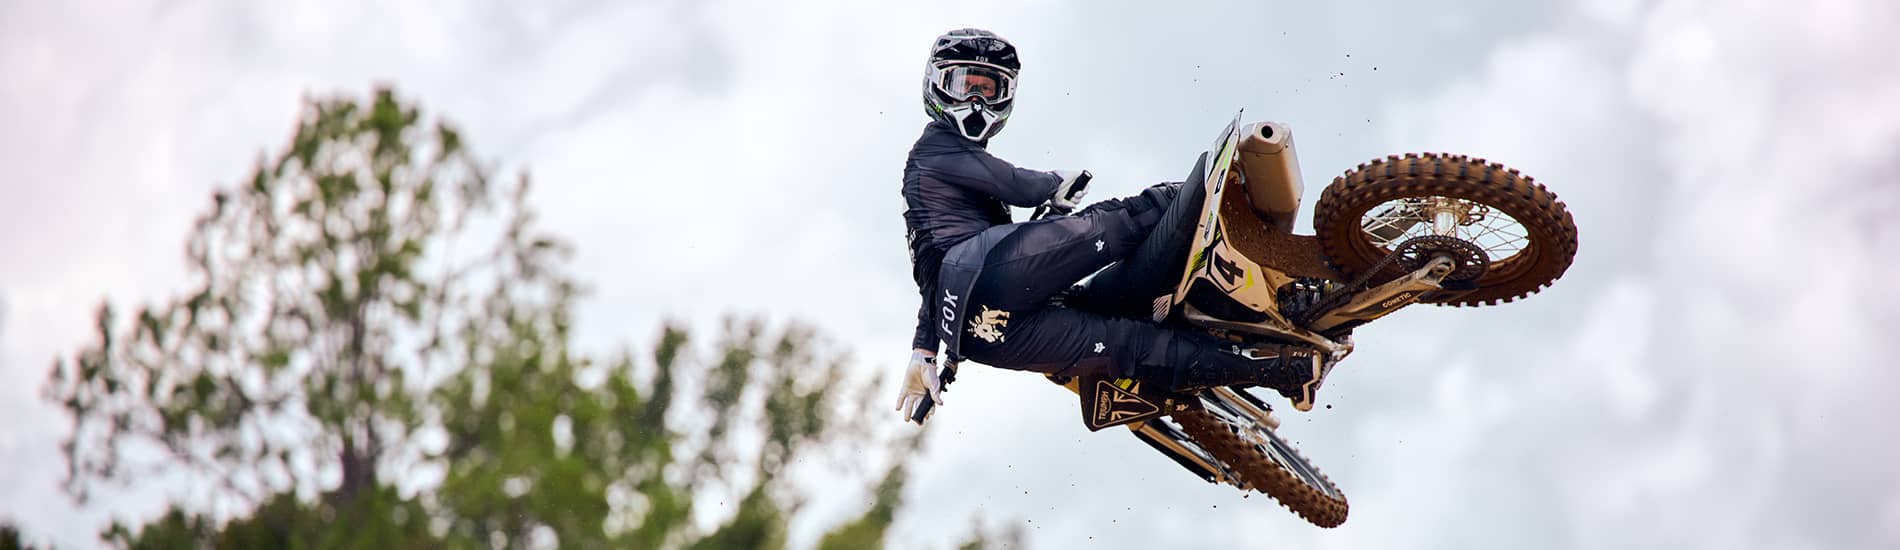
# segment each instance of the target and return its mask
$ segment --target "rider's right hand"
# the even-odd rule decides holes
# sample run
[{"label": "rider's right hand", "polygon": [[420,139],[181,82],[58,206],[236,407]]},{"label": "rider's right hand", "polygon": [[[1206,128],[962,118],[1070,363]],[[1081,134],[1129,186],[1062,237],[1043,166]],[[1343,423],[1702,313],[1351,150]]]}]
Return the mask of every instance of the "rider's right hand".
[{"label": "rider's right hand", "polygon": [[1081,202],[1083,198],[1087,193],[1092,175],[1087,171],[1056,170],[1055,173],[1063,179],[1049,200],[1049,205],[1065,213],[1074,210]]},{"label": "rider's right hand", "polygon": [[[907,368],[897,407],[906,421],[911,420],[912,413],[923,401],[926,396],[937,406],[941,406],[943,401],[940,395],[941,385],[934,362],[935,354],[923,349],[914,349]],[[926,415],[925,420],[936,411],[934,406]]]}]

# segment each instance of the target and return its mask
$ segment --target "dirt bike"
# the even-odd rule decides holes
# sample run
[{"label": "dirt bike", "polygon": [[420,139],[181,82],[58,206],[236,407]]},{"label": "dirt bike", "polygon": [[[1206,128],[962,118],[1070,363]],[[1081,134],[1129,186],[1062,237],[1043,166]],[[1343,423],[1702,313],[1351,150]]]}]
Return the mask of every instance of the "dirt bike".
[{"label": "dirt bike", "polygon": [[[1299,343],[1318,349],[1330,368],[1353,351],[1352,329],[1414,303],[1460,306],[1494,305],[1533,294],[1557,280],[1573,262],[1577,245],[1575,222],[1555,194],[1517,171],[1485,160],[1456,155],[1412,154],[1372,160],[1333,179],[1314,206],[1315,236],[1292,234],[1303,191],[1292,135],[1286,124],[1263,122],[1243,125],[1238,113],[1207,153],[1204,170],[1186,184],[1206,186],[1206,197],[1178,285],[1152,302],[1153,319],[1168,326],[1198,330],[1233,343],[1239,351],[1258,344]],[[1050,380],[1080,395],[1084,423],[1091,431],[1126,425],[1136,437],[1204,480],[1266,493],[1315,526],[1336,527],[1345,521],[1349,506],[1343,492],[1275,431],[1281,423],[1256,388],[1220,387],[1186,395],[1132,378],[1049,376]],[[947,360],[940,379],[946,386],[955,379],[956,363]],[[922,423],[931,403],[927,400],[912,417]]]}]

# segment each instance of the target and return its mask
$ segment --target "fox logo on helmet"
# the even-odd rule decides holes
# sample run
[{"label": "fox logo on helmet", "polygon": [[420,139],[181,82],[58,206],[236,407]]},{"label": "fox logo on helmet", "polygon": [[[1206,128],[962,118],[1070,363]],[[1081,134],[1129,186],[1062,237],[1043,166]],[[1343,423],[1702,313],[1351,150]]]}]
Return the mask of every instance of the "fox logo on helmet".
[{"label": "fox logo on helmet", "polygon": [[[1000,132],[1006,123],[1013,108],[1013,96],[1016,77],[1021,68],[1016,49],[1009,41],[987,30],[965,28],[949,31],[936,39],[925,67],[923,94],[926,113],[963,137],[975,142],[983,143]],[[976,65],[993,72],[984,76],[995,81],[991,84],[999,90],[999,95],[982,99],[972,99],[965,95],[953,93],[940,86],[946,72],[960,65]]]}]

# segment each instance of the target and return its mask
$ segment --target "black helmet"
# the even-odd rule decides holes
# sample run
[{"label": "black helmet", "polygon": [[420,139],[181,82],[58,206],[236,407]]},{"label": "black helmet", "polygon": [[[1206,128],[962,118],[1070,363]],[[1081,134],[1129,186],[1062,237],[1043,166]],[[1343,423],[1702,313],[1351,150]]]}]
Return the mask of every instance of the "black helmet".
[{"label": "black helmet", "polygon": [[986,30],[967,28],[949,31],[935,40],[927,63],[923,94],[927,113],[935,119],[944,122],[972,141],[983,142],[998,133],[1007,121],[1013,105],[1014,91],[1020,66],[1015,47],[1006,40]]}]

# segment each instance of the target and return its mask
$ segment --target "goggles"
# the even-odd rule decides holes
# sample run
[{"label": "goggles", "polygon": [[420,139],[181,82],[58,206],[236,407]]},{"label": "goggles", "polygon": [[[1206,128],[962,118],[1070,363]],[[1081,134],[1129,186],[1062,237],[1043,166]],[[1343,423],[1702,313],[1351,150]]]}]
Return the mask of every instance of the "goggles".
[{"label": "goggles", "polygon": [[984,65],[964,64],[952,64],[937,69],[930,73],[933,86],[940,92],[956,101],[979,101],[989,104],[1007,101],[1013,98],[1014,78],[1008,73],[1000,69]]}]

